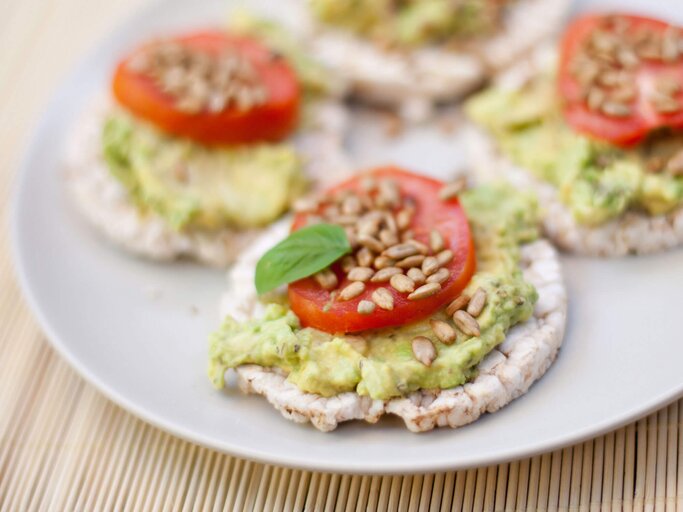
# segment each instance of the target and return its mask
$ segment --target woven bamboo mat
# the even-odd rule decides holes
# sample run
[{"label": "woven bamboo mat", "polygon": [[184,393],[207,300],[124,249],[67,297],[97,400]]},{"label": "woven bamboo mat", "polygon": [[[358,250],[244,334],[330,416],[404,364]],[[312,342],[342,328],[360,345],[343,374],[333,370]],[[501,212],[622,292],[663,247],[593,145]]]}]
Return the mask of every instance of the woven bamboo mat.
[{"label": "woven bamboo mat", "polygon": [[[239,460],[180,440],[143,423],[108,401],[79,377],[51,350],[18,294],[8,255],[7,209],[3,207],[0,222],[0,488],[0,510],[322,510],[611,510],[683,510],[683,400],[614,433],[567,449],[503,465],[457,472],[414,476],[361,477],[296,471]],[[28,0],[21,2],[0,1],[0,99],[0,200],[6,205],[12,174],[31,127],[56,82],[83,52],[141,0],[98,2],[83,0]]]}]

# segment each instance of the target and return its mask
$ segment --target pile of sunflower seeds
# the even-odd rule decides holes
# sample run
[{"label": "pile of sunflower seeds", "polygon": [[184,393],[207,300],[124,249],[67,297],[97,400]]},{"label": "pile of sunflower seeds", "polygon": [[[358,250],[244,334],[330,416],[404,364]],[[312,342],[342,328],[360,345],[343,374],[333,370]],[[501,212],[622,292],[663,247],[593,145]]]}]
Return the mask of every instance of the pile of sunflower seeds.
[{"label": "pile of sunflower seeds", "polygon": [[[437,294],[451,277],[447,265],[454,257],[445,234],[433,228],[423,242],[417,240],[410,227],[416,209],[410,199],[402,196],[395,180],[365,177],[360,191],[344,190],[324,199],[299,201],[293,206],[296,211],[309,214],[309,224],[327,222],[343,226],[354,252],[341,260],[341,268],[349,283],[340,289],[337,274],[328,267],[314,275],[315,281],[338,301],[358,299],[366,290],[369,283],[381,285],[373,290],[369,298],[359,298],[357,306],[358,313],[368,315],[379,309],[390,311],[394,309],[396,296],[402,295],[411,301],[418,301]],[[428,337],[413,343],[415,357],[425,364],[430,364],[437,351],[427,349],[427,342],[434,348]],[[436,337],[445,343],[452,343],[457,338],[454,328],[445,322],[433,323],[432,328]],[[440,190],[439,197],[443,202],[454,198],[466,188],[466,180],[460,179],[446,185]],[[466,334],[475,331],[469,321],[467,331],[456,324]]]},{"label": "pile of sunflower seeds", "polygon": [[[593,32],[582,45],[570,65],[570,71],[578,83],[582,96],[591,110],[602,113],[607,116],[617,118],[630,116],[633,112],[633,106],[638,94],[635,77],[638,68],[644,61],[666,63],[677,62],[683,55],[683,40],[677,28],[670,26],[661,33],[646,27],[633,28],[629,20],[618,16],[606,18],[603,26]],[[657,77],[647,99],[655,110],[662,114],[670,114],[680,111],[683,106],[677,96],[681,91],[681,82],[674,77],[664,74]]]},{"label": "pile of sunflower seeds", "polygon": [[233,49],[227,49],[211,54],[174,41],[159,41],[140,50],[129,61],[128,66],[132,71],[146,75],[153,79],[160,89],[174,99],[176,108],[190,114],[206,111],[216,113],[232,107],[244,112],[267,101],[267,92],[260,77],[249,60]]}]

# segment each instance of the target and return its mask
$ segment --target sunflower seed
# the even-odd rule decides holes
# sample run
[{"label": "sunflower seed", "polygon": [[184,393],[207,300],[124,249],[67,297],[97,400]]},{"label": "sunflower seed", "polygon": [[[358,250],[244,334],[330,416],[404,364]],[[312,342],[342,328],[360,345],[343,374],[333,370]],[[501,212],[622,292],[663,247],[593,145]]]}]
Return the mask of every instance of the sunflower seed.
[{"label": "sunflower seed", "polygon": [[377,254],[381,253],[384,249],[384,245],[380,241],[373,237],[368,235],[359,235],[358,240],[361,245]]},{"label": "sunflower seed", "polygon": [[394,306],[394,302],[393,295],[385,288],[377,288],[372,294],[371,298],[376,305],[382,309],[387,310],[393,310]]},{"label": "sunflower seed", "polygon": [[438,271],[428,277],[426,280],[429,284],[435,282],[441,284],[448,280],[450,276],[450,272],[444,268],[440,268]]},{"label": "sunflower seed", "polygon": [[435,320],[430,320],[430,325],[433,331],[439,340],[445,344],[450,345],[456,340],[457,334],[454,328],[446,322],[439,320]]},{"label": "sunflower seed", "polygon": [[408,296],[408,300],[419,300],[433,295],[437,293],[441,290],[441,285],[437,283],[428,283],[423,285],[418,288]]},{"label": "sunflower seed", "polygon": [[480,336],[480,328],[478,323],[468,312],[461,310],[457,310],[453,316],[453,320],[456,325],[464,334],[472,336]]},{"label": "sunflower seed", "polygon": [[395,267],[387,267],[377,271],[372,277],[370,281],[375,283],[388,281],[394,276],[403,273],[402,269]]},{"label": "sunflower seed", "polygon": [[314,274],[314,278],[316,281],[323,289],[328,290],[334,289],[338,284],[338,280],[336,274],[328,268]]},{"label": "sunflower seed", "polygon": [[402,244],[395,245],[385,250],[383,254],[388,257],[395,259],[401,259],[409,257],[415,255],[419,252],[417,247],[410,243],[400,243]]},{"label": "sunflower seed", "polygon": [[440,266],[438,262],[437,258],[430,256],[426,257],[422,263],[422,270],[425,275],[429,276],[438,270]]},{"label": "sunflower seed", "polygon": [[407,276],[411,278],[415,284],[420,285],[425,283],[426,277],[422,271],[418,268],[412,267],[407,272]]},{"label": "sunflower seed", "polygon": [[394,265],[396,261],[393,259],[385,256],[379,255],[381,256],[376,257],[373,264],[375,269],[380,270]]},{"label": "sunflower seed", "polygon": [[375,306],[376,306],[374,302],[366,300],[360,300],[357,306],[357,311],[359,314],[363,314],[365,315],[370,314],[375,310]]},{"label": "sunflower seed", "polygon": [[387,229],[380,230],[379,237],[380,241],[387,247],[395,245],[399,242],[397,234]]},{"label": "sunflower seed", "polygon": [[352,269],[357,266],[357,262],[353,255],[348,255],[341,259],[341,267],[344,273],[348,274],[351,270]]},{"label": "sunflower seed", "polygon": [[430,366],[437,356],[436,350],[433,344],[429,338],[422,336],[416,336],[411,342],[412,351],[416,359],[421,363],[428,367]]},{"label": "sunflower seed", "polygon": [[354,195],[350,195],[352,196],[347,197],[342,204],[342,212],[347,215],[356,215],[360,214],[362,210],[362,206],[358,197]]},{"label": "sunflower seed", "polygon": [[373,264],[374,257],[371,251],[366,247],[362,247],[356,254],[356,258],[359,266],[369,267]]},{"label": "sunflower seed", "polygon": [[672,157],[667,163],[665,169],[666,173],[672,176],[683,176],[683,150],[681,150]]},{"label": "sunflower seed", "polygon": [[445,242],[443,237],[439,231],[433,228],[430,233],[430,247],[434,253],[438,253],[445,248]]},{"label": "sunflower seed", "polygon": [[440,266],[443,266],[449,263],[450,263],[453,258],[453,253],[451,250],[447,249],[446,250],[439,252],[436,256],[436,258]]},{"label": "sunflower seed", "polygon": [[412,209],[404,208],[397,213],[395,218],[397,226],[401,230],[405,230],[410,224],[412,219],[413,213]]},{"label": "sunflower seed", "polygon": [[468,305],[467,309],[467,313],[475,318],[479,316],[486,304],[487,297],[487,293],[483,288],[479,287],[474,293],[471,298]]},{"label": "sunflower seed", "polygon": [[393,214],[387,211],[383,217],[384,224],[387,230],[397,235],[399,228]]},{"label": "sunflower seed", "polygon": [[417,254],[416,255],[410,256],[399,261],[394,265],[400,268],[407,269],[414,267],[420,266],[424,260],[425,256]]},{"label": "sunflower seed", "polygon": [[414,235],[412,230],[407,230],[402,233],[401,238],[402,242],[406,242],[412,239],[413,239]]},{"label": "sunflower seed", "polygon": [[446,314],[451,317],[455,312],[467,306],[469,302],[470,298],[467,294],[461,294],[448,305],[446,309]]},{"label": "sunflower seed", "polygon": [[625,104],[612,101],[606,101],[601,107],[601,111],[605,114],[612,117],[627,117],[631,115],[632,111],[631,107]]},{"label": "sunflower seed", "polygon": [[596,87],[591,87],[588,92],[587,99],[587,104],[589,109],[595,111],[600,109],[604,103],[606,99],[606,94],[602,88]]},{"label": "sunflower seed", "polygon": [[412,293],[415,288],[415,283],[410,278],[405,275],[401,274],[394,274],[390,279],[390,285],[397,291],[401,293]]},{"label": "sunflower seed", "polygon": [[421,242],[418,241],[414,239],[411,239],[404,243],[407,243],[413,245],[417,249],[420,254],[425,255],[429,254],[429,247]]},{"label": "sunflower seed", "polygon": [[354,281],[360,281],[364,282],[370,280],[374,274],[374,270],[370,268],[366,267],[355,267],[349,271],[347,276],[349,280]]},{"label": "sunflower seed", "polygon": [[454,181],[443,186],[439,192],[439,197],[442,201],[446,201],[454,198],[458,196],[466,187],[466,178],[460,177]]},{"label": "sunflower seed", "polygon": [[358,281],[354,281],[341,290],[337,298],[342,301],[346,301],[354,298],[361,294],[365,291],[365,283]]},{"label": "sunflower seed", "polygon": [[359,235],[374,236],[378,233],[381,218],[376,215],[370,215],[368,214],[359,220],[356,225],[356,228]]}]

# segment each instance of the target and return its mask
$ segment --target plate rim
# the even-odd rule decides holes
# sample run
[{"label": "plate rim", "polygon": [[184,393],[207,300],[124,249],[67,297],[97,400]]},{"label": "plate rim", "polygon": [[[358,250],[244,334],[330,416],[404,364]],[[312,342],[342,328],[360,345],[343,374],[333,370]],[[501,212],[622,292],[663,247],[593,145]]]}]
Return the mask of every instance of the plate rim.
[{"label": "plate rim", "polygon": [[21,197],[25,195],[26,182],[33,154],[38,150],[38,143],[43,133],[49,133],[50,113],[54,111],[61,98],[66,96],[70,86],[79,73],[90,61],[95,60],[102,47],[115,43],[128,26],[140,18],[152,14],[161,7],[167,8],[174,3],[155,0],[136,9],[121,19],[106,35],[95,43],[92,49],[80,57],[68,70],[44,106],[40,114],[29,130],[29,136],[23,146],[20,159],[9,184],[9,227],[10,259],[21,294],[45,338],[56,351],[82,378],[119,407],[157,428],[189,442],[248,460],[303,470],[332,472],[346,474],[421,474],[436,471],[457,470],[503,463],[557,450],[601,436],[643,417],[671,403],[683,395],[683,383],[617,416],[578,431],[569,436],[559,436],[531,448],[522,447],[505,450],[492,455],[448,462],[434,462],[415,460],[409,463],[387,465],[381,462],[343,463],[300,456],[271,455],[267,452],[212,438],[192,429],[180,426],[158,414],[139,405],[103,381],[80,360],[54,329],[33,289],[25,264],[24,256],[26,249],[21,241],[20,228]]}]

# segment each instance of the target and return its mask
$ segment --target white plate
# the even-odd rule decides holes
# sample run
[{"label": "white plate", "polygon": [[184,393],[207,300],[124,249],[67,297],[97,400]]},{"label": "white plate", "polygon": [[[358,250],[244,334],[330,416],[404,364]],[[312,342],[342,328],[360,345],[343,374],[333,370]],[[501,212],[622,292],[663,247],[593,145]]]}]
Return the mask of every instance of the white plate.
[{"label": "white plate", "polygon": [[[347,425],[328,435],[284,420],[259,397],[241,395],[235,388],[217,393],[205,377],[207,334],[218,325],[217,302],[224,285],[223,273],[188,264],[157,265],[130,258],[104,243],[72,210],[64,194],[59,163],[66,132],[87,98],[104,87],[115,58],[134,42],[153,34],[224,21],[226,2],[222,0],[199,4],[177,0],[146,9],[104,42],[74,72],[53,99],[30,144],[21,171],[14,204],[13,243],[19,278],[29,303],[56,349],[86,378],[117,403],[155,425],[184,438],[243,457],[296,467],[345,472],[414,472],[484,465],[550,450],[603,433],[668,403],[683,393],[683,349],[680,327],[683,274],[683,252],[677,251],[657,256],[610,261],[564,258],[571,303],[568,333],[557,363],[530,392],[501,411],[464,428],[417,435],[407,432],[398,421],[383,421],[376,425]],[[355,133],[351,144],[363,162],[392,159],[441,175],[457,165],[461,148],[435,131],[423,130],[379,147],[376,130],[371,125]]]}]

